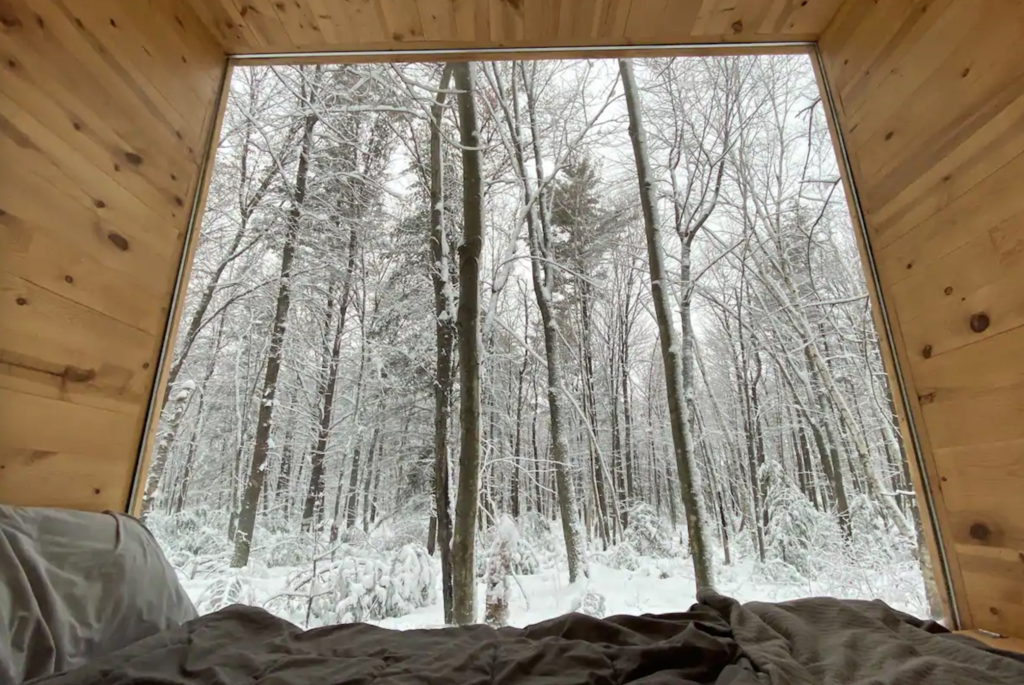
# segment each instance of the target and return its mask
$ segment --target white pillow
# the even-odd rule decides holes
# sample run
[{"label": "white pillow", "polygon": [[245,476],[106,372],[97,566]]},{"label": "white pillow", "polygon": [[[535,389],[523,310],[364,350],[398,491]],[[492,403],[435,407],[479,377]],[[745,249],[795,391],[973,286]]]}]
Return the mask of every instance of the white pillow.
[{"label": "white pillow", "polygon": [[17,685],[26,680],[75,668],[93,659],[196,617],[197,613],[152,535],[138,520],[122,514],[81,512],[55,509],[0,506],[0,685]]}]

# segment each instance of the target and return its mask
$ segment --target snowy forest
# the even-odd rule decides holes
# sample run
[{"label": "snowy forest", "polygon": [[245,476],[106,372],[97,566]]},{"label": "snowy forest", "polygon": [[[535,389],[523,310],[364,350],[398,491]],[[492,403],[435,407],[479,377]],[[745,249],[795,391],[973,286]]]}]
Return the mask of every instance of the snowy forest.
[{"label": "snowy forest", "polygon": [[363,620],[399,628],[477,622],[518,625],[572,610],[601,614],[684,611],[703,587],[748,600],[818,595],[877,598],[917,615],[936,615],[934,586],[841,178],[810,59],[784,56],[235,67],[143,501],[143,514],[202,612],[237,602],[256,604],[304,626]]}]

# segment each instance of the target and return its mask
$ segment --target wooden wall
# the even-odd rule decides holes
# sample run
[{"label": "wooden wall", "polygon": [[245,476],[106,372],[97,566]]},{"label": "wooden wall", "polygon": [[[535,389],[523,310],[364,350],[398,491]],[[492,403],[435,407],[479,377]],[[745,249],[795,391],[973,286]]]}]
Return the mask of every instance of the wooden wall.
[{"label": "wooden wall", "polygon": [[911,404],[963,626],[1024,637],[1024,3],[1012,0],[888,0],[846,3],[821,38],[820,50],[843,132]]},{"label": "wooden wall", "polygon": [[230,54],[318,51],[421,49],[469,49],[503,47],[548,47],[760,41],[808,41],[816,39],[844,0],[282,0],[188,0]]},{"label": "wooden wall", "polygon": [[1024,636],[1024,39],[1024,2],[1009,0],[342,0],[0,0],[0,502],[94,509],[126,509],[191,210],[200,182],[225,71],[224,53],[399,48],[466,48],[815,39],[824,28],[819,46],[859,195],[907,391],[963,626]]},{"label": "wooden wall", "polygon": [[224,52],[189,6],[175,0],[0,0],[0,502],[120,510],[126,507],[183,244],[225,70]]}]

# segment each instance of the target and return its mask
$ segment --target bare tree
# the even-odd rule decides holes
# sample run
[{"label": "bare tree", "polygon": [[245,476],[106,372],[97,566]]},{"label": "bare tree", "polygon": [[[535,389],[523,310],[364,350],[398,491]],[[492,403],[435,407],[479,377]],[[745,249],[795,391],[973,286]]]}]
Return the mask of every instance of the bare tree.
[{"label": "bare tree", "polygon": [[479,291],[480,263],[484,238],[484,214],[480,140],[475,101],[475,66],[471,63],[456,63],[452,69],[457,92],[463,167],[463,238],[459,250],[459,298],[457,319],[459,347],[460,409],[460,430],[461,434],[458,489],[453,530],[452,566],[453,572],[453,620],[461,626],[475,621],[475,537],[479,503],[479,476],[481,448],[480,386],[480,295]]},{"label": "bare tree", "polygon": [[653,179],[642,118],[641,105],[630,59],[619,59],[619,66],[629,114],[629,132],[633,147],[647,242],[652,296],[659,332],[676,463],[684,507],[686,514],[689,543],[698,590],[713,587],[712,554],[705,538],[705,518],[701,504],[694,463],[693,444],[682,375],[682,360],[666,292],[666,280],[656,200],[653,191]]},{"label": "bare tree", "polygon": [[[256,428],[255,444],[234,535],[234,548],[231,565],[236,568],[245,567],[249,560],[258,507],[265,478],[265,465],[267,458],[282,356],[282,351],[291,300],[291,283],[293,264],[303,206],[306,196],[310,162],[313,146],[313,132],[320,117],[314,110],[305,112],[302,129],[303,134],[286,232],[281,255],[281,268],[276,307]],[[319,67],[312,77],[301,79],[303,100],[315,100]]]}]

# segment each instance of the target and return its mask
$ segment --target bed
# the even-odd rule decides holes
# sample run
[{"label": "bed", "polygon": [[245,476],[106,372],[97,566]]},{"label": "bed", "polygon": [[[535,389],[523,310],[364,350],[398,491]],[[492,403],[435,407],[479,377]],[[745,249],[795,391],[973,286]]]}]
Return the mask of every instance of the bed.
[{"label": "bed", "polygon": [[305,631],[254,606],[233,606],[198,618],[152,536],[131,517],[38,510],[0,509],[0,637],[0,685],[34,678],[33,685],[161,684],[166,685],[351,683],[457,685],[511,685],[640,683],[674,685],[892,685],[928,683],[939,685],[1024,685],[1024,658],[899,612],[880,602],[812,598],[782,603],[741,603],[713,592],[702,593],[688,611],[675,614],[596,618],[573,613],[523,628],[458,627],[433,630],[394,631],[364,624],[339,625]]},{"label": "bed", "polygon": [[896,685],[913,683],[1018,685],[1024,682],[1024,659],[900,613],[879,602],[815,598],[777,604],[739,602],[707,592],[687,612],[669,615],[612,617],[602,620],[574,613],[521,629],[478,626],[399,632],[363,624],[341,625],[305,631],[258,608],[233,606],[147,638],[75,670],[36,681],[40,685],[88,685],[104,683],[160,683],[164,685],[207,685],[211,683],[274,683],[296,685],[309,683],[500,684],[518,685],[642,683],[740,685]]}]

